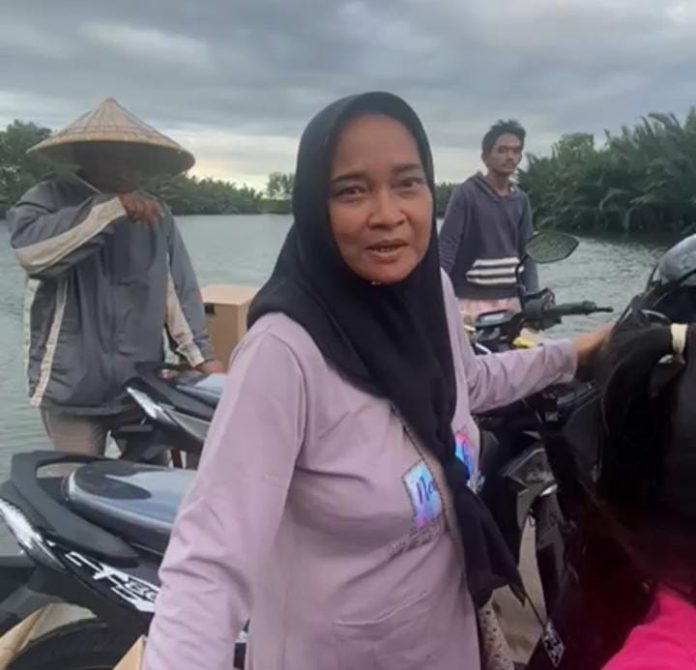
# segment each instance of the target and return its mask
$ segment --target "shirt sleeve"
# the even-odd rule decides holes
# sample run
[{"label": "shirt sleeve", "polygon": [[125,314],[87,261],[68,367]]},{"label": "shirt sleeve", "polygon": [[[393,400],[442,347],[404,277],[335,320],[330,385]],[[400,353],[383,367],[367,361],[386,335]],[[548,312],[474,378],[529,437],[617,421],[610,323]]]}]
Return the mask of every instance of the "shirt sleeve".
[{"label": "shirt sleeve", "polygon": [[681,628],[677,626],[672,630],[663,630],[659,621],[654,627],[649,626],[641,626],[632,632],[625,645],[607,664],[603,666],[603,670],[693,670],[696,666],[696,656],[687,649],[690,639],[686,637],[679,639]]},{"label": "shirt sleeve", "polygon": [[460,355],[464,366],[471,412],[475,414],[506,406],[531,395],[553,384],[569,382],[573,379],[577,368],[577,355],[573,343],[567,340],[545,341],[543,345],[530,349],[483,355],[475,355],[471,342],[459,314],[455,296],[449,279],[443,276],[444,291],[450,322],[454,323],[456,336],[452,344],[460,349],[455,355]]},{"label": "shirt sleeve", "polygon": [[611,660],[604,666],[602,670],[696,670],[696,610],[690,602],[661,588],[644,621],[632,629],[623,646]]},{"label": "shirt sleeve", "polygon": [[459,249],[462,237],[469,223],[466,192],[460,187],[456,187],[452,193],[446,211],[444,219],[439,235],[439,250],[441,266],[448,274],[452,273]]},{"label": "shirt sleeve", "polygon": [[472,413],[479,413],[508,405],[536,393],[553,384],[569,382],[573,379],[577,366],[577,357],[573,343],[567,340],[546,342],[534,348],[487,355],[476,356],[471,346],[465,349],[464,354],[471,409]]},{"label": "shirt sleeve", "polygon": [[175,344],[177,352],[183,356],[193,368],[216,358],[206,330],[204,305],[195,273],[181,235],[172,217],[168,214],[170,219],[169,248],[169,271],[166,310],[166,324],[168,333]]},{"label": "shirt sleeve", "polygon": [[56,278],[101,248],[112,231],[112,223],[126,217],[126,212],[118,198],[110,195],[96,195],[88,198],[78,206],[62,207],[56,202],[51,189],[47,184],[39,184],[26,193],[8,215],[11,245],[19,262],[29,276],[42,279]]},{"label": "shirt sleeve", "polygon": [[210,670],[231,670],[235,640],[250,614],[259,567],[270,552],[282,517],[295,463],[304,440],[306,409],[305,381],[299,362],[289,346],[270,333],[263,333],[243,343],[233,357],[224,392],[210,429],[196,477],[181,507],[160,572],[161,588],[146,648],[143,670],[190,670],[195,667]]}]

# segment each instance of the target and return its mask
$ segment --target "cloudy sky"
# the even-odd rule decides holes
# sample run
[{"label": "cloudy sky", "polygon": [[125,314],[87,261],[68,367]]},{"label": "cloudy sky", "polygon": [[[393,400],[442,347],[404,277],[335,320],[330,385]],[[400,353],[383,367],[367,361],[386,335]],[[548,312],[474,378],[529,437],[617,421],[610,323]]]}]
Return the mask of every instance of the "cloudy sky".
[{"label": "cloudy sky", "polygon": [[562,132],[615,130],[651,111],[672,111],[682,116],[696,100],[696,0],[108,0],[0,0],[0,126],[18,118],[59,128],[109,95],[195,152],[198,162],[194,172],[262,187],[269,171],[292,171],[298,136],[311,115],[340,95],[371,89],[387,89],[402,95],[417,108],[431,135],[440,180],[458,180],[477,168],[480,137],[493,120],[516,116],[529,130],[528,150],[544,153]]}]

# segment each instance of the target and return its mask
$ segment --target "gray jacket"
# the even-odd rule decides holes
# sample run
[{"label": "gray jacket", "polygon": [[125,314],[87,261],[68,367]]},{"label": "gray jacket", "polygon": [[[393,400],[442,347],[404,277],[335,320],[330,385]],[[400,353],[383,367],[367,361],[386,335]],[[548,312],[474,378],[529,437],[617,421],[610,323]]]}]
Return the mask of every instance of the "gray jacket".
[{"label": "gray jacket", "polygon": [[[517,297],[515,269],[523,255],[524,245],[533,234],[531,204],[526,194],[513,185],[508,196],[502,197],[491,188],[480,172],[455,188],[451,196],[439,236],[440,256],[442,267],[451,277],[457,297],[478,300],[491,300]],[[538,277],[536,265],[529,258],[524,264],[521,279],[528,293],[538,291]]]},{"label": "gray jacket", "polygon": [[194,367],[215,357],[206,334],[204,310],[194,271],[178,230],[169,211],[158,225],[131,222],[117,196],[95,194],[85,185],[75,181],[57,180],[41,183],[27,192],[8,216],[12,246],[19,261],[28,274],[25,307],[25,349],[31,405],[78,414],[114,414],[125,408],[124,382],[132,376],[137,362],[163,360],[165,350],[164,329],[178,352]]}]

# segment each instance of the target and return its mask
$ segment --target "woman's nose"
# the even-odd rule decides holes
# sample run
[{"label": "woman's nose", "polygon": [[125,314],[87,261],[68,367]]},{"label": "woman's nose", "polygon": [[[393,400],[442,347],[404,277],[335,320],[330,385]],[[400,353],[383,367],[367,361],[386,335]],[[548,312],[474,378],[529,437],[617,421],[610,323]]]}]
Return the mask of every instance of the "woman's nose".
[{"label": "woman's nose", "polygon": [[373,209],[370,220],[371,225],[377,227],[392,227],[398,225],[404,221],[404,215],[398,199],[387,188],[376,193],[373,200]]}]

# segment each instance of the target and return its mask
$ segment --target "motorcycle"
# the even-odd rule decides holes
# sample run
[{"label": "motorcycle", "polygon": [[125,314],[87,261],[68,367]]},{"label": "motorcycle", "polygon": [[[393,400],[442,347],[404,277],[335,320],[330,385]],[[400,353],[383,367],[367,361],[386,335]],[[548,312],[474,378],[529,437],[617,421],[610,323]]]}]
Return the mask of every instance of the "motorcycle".
[{"label": "motorcycle", "polygon": [[[147,633],[159,587],[157,572],[168,542],[178,506],[194,474],[193,470],[166,468],[118,460],[65,454],[47,450],[13,455],[9,480],[0,487],[0,513],[24,554],[0,560],[0,636],[47,603],[67,603],[90,611],[91,616],[56,628],[29,643],[8,665],[6,670],[111,670],[140,636]],[[240,636],[235,652],[235,667],[242,667],[245,638]],[[71,473],[55,475],[55,467],[63,469],[73,466]]]},{"label": "motorcycle", "polygon": [[[159,585],[157,574],[180,501],[194,475],[193,469],[161,467],[163,454],[171,452],[174,466],[183,464],[176,455],[185,454],[189,468],[195,465],[223,387],[224,375],[204,375],[182,367],[160,364],[140,364],[125,389],[142,412],[138,417],[114,431],[113,436],[122,451],[119,459],[97,458],[47,451],[13,455],[9,480],[0,487],[0,515],[15,538],[22,554],[0,557],[0,637],[33,614],[52,604],[71,605],[87,612],[76,620],[59,626],[32,641],[6,666],[8,670],[111,670],[149,626]],[[242,667],[246,634],[241,635],[235,650],[235,667]]]},{"label": "motorcycle", "polygon": [[[588,501],[584,483],[596,481],[601,465],[598,447],[602,432],[599,395],[594,393],[576,407],[560,432],[554,436],[553,450],[559,459],[553,467],[559,481],[560,502],[566,517],[566,569],[555,606],[550,612],[545,634],[540,641],[528,664],[528,670],[584,670],[603,667],[624,643],[628,631],[623,626],[622,610],[630,611],[633,605],[642,606],[645,592],[642,582],[634,580],[623,553],[605,542],[596,547],[597,538],[585,535],[581,528]],[[696,314],[696,235],[691,235],[668,250],[654,267],[644,289],[632,299],[617,321],[615,330],[632,329],[650,324],[692,323]],[[602,579],[619,581],[624,594],[621,603],[605,603]],[[580,573],[589,569],[598,583],[592,585],[593,594],[580,587]],[[611,565],[614,560],[623,568],[604,577],[604,565]],[[617,591],[617,583],[611,581],[611,591]]]},{"label": "motorcycle", "polygon": [[[482,436],[481,470],[483,482],[479,493],[491,510],[514,556],[519,562],[523,535],[528,522],[535,526],[535,552],[546,611],[553,607],[564,573],[563,515],[557,499],[557,487],[545,442],[548,435],[561,430],[571,413],[593,393],[592,383],[577,380],[554,386],[515,404],[477,417]],[[554,293],[548,288],[528,295],[518,281],[518,292],[521,308],[519,312],[505,311],[482,314],[475,322],[473,340],[475,351],[481,355],[536,345],[537,334],[560,324],[565,317],[610,312],[612,308],[599,306],[590,301],[557,304]],[[517,268],[517,277],[528,257],[537,263],[554,263],[568,258],[579,245],[573,236],[555,232],[541,232],[532,237],[526,246],[524,255]]]},{"label": "motorcycle", "polygon": [[187,466],[195,466],[200,455],[205,438],[224,384],[225,374],[205,375],[189,368],[164,363],[141,363],[136,366],[136,375],[126,383],[125,390],[141,412],[135,419],[120,426],[113,432],[113,437],[121,448],[121,458],[135,462],[161,464],[161,454],[171,452],[173,466],[183,467],[182,454],[186,454]]}]

